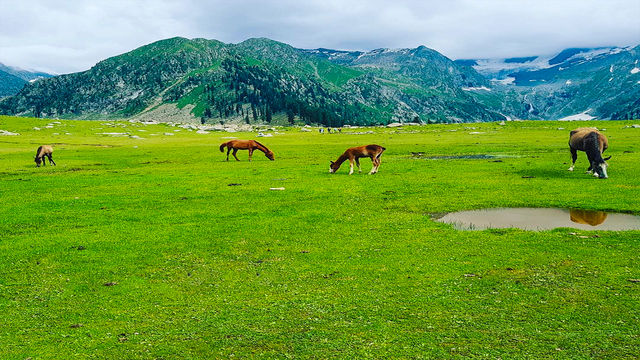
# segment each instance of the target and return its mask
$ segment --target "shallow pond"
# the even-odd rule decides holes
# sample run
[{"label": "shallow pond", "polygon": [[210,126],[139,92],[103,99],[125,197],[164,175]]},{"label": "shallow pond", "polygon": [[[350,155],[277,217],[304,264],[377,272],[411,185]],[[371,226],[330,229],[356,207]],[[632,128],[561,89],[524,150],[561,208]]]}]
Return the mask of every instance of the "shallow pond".
[{"label": "shallow pond", "polygon": [[459,230],[482,230],[490,228],[515,228],[538,231],[565,227],[586,230],[640,230],[640,216],[618,213],[609,213],[601,211],[595,211],[575,209],[541,208],[495,208],[491,209],[472,210],[450,213],[436,219],[436,221],[452,224]]}]

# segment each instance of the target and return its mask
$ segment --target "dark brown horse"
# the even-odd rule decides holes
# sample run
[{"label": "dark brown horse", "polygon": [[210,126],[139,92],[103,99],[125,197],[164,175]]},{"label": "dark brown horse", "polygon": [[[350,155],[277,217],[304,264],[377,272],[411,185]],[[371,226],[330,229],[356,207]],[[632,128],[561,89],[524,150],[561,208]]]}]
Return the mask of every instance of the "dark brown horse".
[{"label": "dark brown horse", "polygon": [[226,160],[229,161],[229,153],[233,150],[232,154],[237,161],[239,161],[236,155],[238,150],[249,150],[249,161],[251,161],[254,150],[258,150],[263,152],[267,158],[273,161],[274,159],[274,153],[262,144],[254,140],[231,140],[220,145],[220,151],[224,153],[224,148],[227,147],[227,155]]},{"label": "dark brown horse", "polygon": [[45,157],[49,159],[50,164],[56,165],[52,158],[52,154],[53,150],[52,146],[48,145],[43,145],[38,147],[34,161],[36,162],[38,168],[40,165],[41,161],[44,167],[46,164]]},{"label": "dark brown horse", "polygon": [[568,170],[573,172],[575,163],[577,159],[577,151],[580,150],[585,152],[590,163],[587,173],[592,173],[594,177],[607,178],[607,165],[606,160],[610,160],[611,156],[603,159],[602,154],[608,147],[608,139],[595,128],[579,128],[570,132],[570,139],[569,144],[572,157],[572,165]]},{"label": "dark brown horse", "polygon": [[353,169],[354,160],[357,165],[359,173],[361,171],[359,159],[367,157],[372,160],[373,166],[369,174],[376,174],[381,162],[381,155],[387,149],[379,145],[371,144],[347,149],[335,162],[331,161],[330,169],[330,173],[335,173],[344,161],[349,160],[350,164],[350,170],[349,175],[353,174],[354,168]]}]

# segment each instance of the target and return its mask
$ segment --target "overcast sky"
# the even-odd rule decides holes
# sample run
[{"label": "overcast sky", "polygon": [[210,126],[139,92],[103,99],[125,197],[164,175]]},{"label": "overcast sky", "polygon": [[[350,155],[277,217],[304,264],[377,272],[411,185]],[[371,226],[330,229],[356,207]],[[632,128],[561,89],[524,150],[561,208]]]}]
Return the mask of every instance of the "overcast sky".
[{"label": "overcast sky", "polygon": [[86,70],[99,61],[154,41],[175,36],[207,38],[236,43],[251,37],[266,37],[302,48],[315,48],[319,47],[355,50],[369,50],[382,47],[398,48],[425,45],[453,59],[466,58],[507,57],[550,54],[568,47],[624,46],[640,44],[640,0],[397,0],[393,1],[371,0],[243,0],[213,1],[117,0],[58,1],[52,0],[0,0],[0,62],[19,67],[56,73],[66,73]]}]

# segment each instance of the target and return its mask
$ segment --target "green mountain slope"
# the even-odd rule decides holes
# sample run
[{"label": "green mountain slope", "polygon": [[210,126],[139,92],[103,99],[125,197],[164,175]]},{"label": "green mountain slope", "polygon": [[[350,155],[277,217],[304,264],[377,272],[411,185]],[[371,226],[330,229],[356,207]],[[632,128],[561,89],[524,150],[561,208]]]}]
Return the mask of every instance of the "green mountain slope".
[{"label": "green mountain slope", "polygon": [[0,103],[0,110],[6,113],[23,114],[38,116],[66,116],[86,118],[110,116],[129,116],[142,111],[153,98],[190,72],[210,66],[226,52],[224,45],[220,42],[198,39],[192,40],[174,38],[157,42],[100,62],[88,71],[60,76],[35,82],[26,87],[18,94]]},{"label": "green mountain slope", "polygon": [[16,94],[27,82],[24,80],[11,74],[4,71],[0,70],[0,98]]},{"label": "green mountain slope", "polygon": [[462,87],[484,86],[487,82],[471,69],[459,66],[436,52],[426,48],[406,49],[399,53],[391,51],[374,51],[347,63],[336,63],[318,53],[294,48],[288,45],[267,39],[250,39],[238,44],[225,44],[214,40],[174,38],[156,42],[101,62],[86,72],[59,76],[29,84],[17,95],[0,102],[0,113],[54,117],[94,118],[136,116],[173,107],[184,110],[194,121],[213,122],[224,121],[269,122],[276,118],[335,126],[346,124],[381,124],[397,121],[449,122],[498,120],[504,117],[475,100]]}]

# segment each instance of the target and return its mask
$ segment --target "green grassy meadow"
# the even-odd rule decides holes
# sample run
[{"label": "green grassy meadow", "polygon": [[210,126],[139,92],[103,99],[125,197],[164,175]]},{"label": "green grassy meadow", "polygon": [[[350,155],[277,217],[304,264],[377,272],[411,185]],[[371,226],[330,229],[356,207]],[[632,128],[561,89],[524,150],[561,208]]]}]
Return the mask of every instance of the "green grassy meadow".
[{"label": "green grassy meadow", "polygon": [[[169,126],[121,122],[61,120],[51,128],[43,128],[53,120],[0,117],[0,129],[21,133],[17,136],[0,136],[0,359],[89,359],[338,358],[636,359],[640,353],[640,284],[628,280],[640,278],[640,231],[615,232],[562,229],[537,233],[515,229],[460,231],[432,220],[431,214],[489,207],[567,207],[640,213],[640,129],[624,128],[634,122],[520,122],[424,126],[401,128],[346,129],[340,134],[322,134],[284,127],[272,137],[258,139],[277,154],[273,163],[257,151],[251,164],[246,151],[237,153],[242,162],[226,161],[218,146],[226,137],[255,138],[255,133],[197,133]],[[567,142],[571,128],[597,125],[609,137],[609,179],[599,180],[583,173],[589,165],[581,152],[574,172],[568,172],[570,157]],[[386,147],[378,174],[370,176],[371,161],[362,160],[363,173],[348,176],[348,162],[333,176],[327,168],[347,147],[376,143]],[[40,144],[53,144],[56,166],[36,168],[32,158]],[[483,154],[505,155],[499,163],[492,159],[430,160],[411,155],[412,151],[431,156]],[[97,134],[105,132],[128,132],[144,139]]]}]

